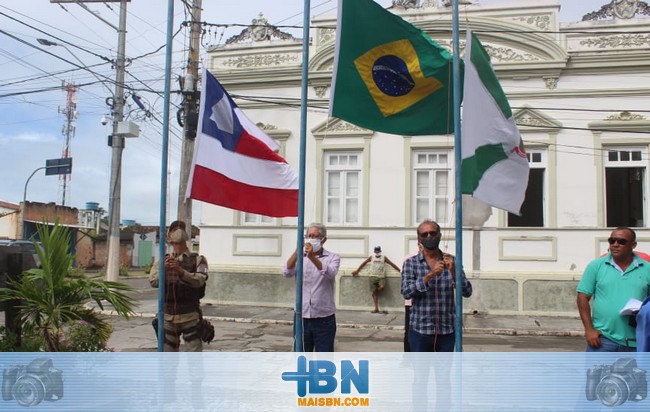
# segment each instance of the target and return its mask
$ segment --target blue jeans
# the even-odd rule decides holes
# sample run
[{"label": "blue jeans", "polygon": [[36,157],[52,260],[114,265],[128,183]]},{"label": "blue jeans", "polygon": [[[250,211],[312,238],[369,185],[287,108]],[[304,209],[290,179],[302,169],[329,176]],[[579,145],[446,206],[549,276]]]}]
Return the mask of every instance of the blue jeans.
[{"label": "blue jeans", "polygon": [[455,334],[433,335],[428,335],[419,333],[412,329],[409,329],[408,340],[411,352],[453,352],[455,344]]},{"label": "blue jeans", "polygon": [[624,345],[621,345],[609,339],[602,335],[600,335],[600,341],[601,345],[599,348],[595,348],[587,344],[586,352],[635,352],[637,348]]},{"label": "blue jeans", "polygon": [[336,330],[336,319],[334,314],[329,316],[321,318],[303,318],[303,348],[304,352],[334,352],[334,345]]}]

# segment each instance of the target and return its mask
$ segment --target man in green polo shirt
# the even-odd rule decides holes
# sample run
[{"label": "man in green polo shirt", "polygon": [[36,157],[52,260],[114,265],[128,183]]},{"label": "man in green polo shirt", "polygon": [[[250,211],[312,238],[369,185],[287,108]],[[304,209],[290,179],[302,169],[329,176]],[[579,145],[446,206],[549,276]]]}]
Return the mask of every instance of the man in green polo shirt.
[{"label": "man in green polo shirt", "polygon": [[[636,234],[631,228],[620,227],[613,230],[608,240],[609,246],[609,254],[589,262],[577,287],[577,305],[582,322],[584,326],[588,352],[597,352],[636,351],[635,329],[629,323],[629,316],[624,316],[619,313],[631,297],[643,301],[650,293],[650,263],[639,258],[633,251],[636,246]],[[593,296],[593,307],[590,307],[590,300]]]}]

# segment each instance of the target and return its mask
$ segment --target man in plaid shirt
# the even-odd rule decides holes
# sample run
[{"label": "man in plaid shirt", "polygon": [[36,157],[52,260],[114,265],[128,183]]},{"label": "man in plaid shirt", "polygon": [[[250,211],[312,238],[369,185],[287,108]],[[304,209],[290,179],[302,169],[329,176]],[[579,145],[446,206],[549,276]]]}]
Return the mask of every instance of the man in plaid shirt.
[{"label": "man in plaid shirt", "polygon": [[[403,263],[401,292],[404,298],[413,300],[410,312],[410,329],[408,333],[408,339],[411,352],[453,352],[455,341],[454,329],[455,307],[454,293],[455,281],[455,262],[453,256],[442,252],[438,247],[441,239],[440,225],[431,220],[424,220],[417,228],[418,243],[421,247],[421,252],[414,256],[409,258]],[[462,297],[471,297],[473,287],[462,272]]]}]

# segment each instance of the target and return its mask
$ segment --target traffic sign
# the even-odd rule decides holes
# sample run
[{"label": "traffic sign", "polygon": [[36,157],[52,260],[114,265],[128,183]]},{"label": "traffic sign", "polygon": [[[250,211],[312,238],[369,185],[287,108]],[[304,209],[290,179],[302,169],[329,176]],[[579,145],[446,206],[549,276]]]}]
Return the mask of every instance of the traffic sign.
[{"label": "traffic sign", "polygon": [[46,166],[45,175],[55,175],[70,174],[72,167],[72,158],[62,158],[58,159],[50,159],[46,160]]}]

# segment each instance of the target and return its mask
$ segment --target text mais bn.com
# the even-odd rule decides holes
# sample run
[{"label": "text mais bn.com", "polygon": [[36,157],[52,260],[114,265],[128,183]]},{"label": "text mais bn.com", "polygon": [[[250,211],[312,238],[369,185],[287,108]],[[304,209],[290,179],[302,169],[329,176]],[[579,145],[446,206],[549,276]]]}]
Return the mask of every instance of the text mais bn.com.
[{"label": "text mais bn.com", "polygon": [[305,398],[298,398],[298,407],[304,407],[341,406],[350,407],[370,407],[370,399],[366,397],[307,397]]}]

